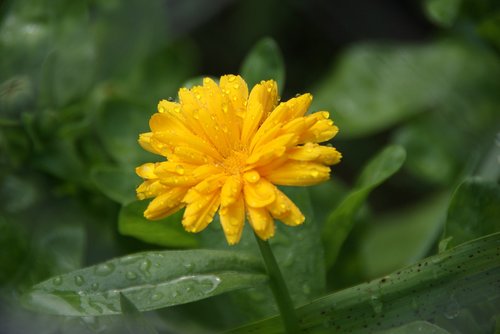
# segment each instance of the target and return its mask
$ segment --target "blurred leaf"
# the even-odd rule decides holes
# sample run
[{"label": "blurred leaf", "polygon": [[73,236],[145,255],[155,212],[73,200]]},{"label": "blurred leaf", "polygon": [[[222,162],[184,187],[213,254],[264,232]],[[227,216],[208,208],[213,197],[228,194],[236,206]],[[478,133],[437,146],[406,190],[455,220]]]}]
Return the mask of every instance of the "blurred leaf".
[{"label": "blurred leaf", "polygon": [[329,214],[340,202],[346,195],[348,191],[346,186],[338,179],[336,179],[334,174],[332,180],[310,187],[309,189],[315,220],[321,228],[326,220]]},{"label": "blurred leaf", "polygon": [[388,146],[368,163],[364,168],[358,179],[356,187],[347,195],[337,208],[331,212],[324,225],[322,237],[325,250],[325,257],[327,268],[330,268],[335,262],[339,252],[345,240],[353,227],[355,215],[359,210],[372,190],[382,183],[400,169],[404,162],[406,157],[406,151],[400,146]]},{"label": "blurred leaf", "polygon": [[500,49],[500,8],[497,8],[497,11],[485,18],[479,25],[477,29],[480,35],[489,41],[498,48]]},{"label": "blurred leaf", "polygon": [[283,58],[278,45],[272,38],[264,38],[259,41],[252,49],[245,59],[241,67],[240,72],[247,83],[249,89],[263,80],[275,80],[278,84],[278,91],[282,93],[285,81],[285,72]]},{"label": "blurred leaf", "polygon": [[434,334],[449,334],[449,332],[441,328],[426,321],[415,321],[410,323],[394,328],[388,330],[378,331],[375,333],[380,334],[413,334],[417,333]]},{"label": "blurred leaf", "polygon": [[118,228],[120,233],[124,235],[131,236],[146,242],[167,247],[196,247],[198,244],[198,239],[191,233],[186,232],[183,228],[181,222],[183,210],[158,221],[150,221],[145,218],[143,214],[148,205],[148,201],[134,201],[123,206],[120,212],[118,220]]},{"label": "blurred leaf", "polygon": [[120,300],[120,308],[122,313],[124,317],[123,318],[128,330],[132,334],[153,334],[158,333],[155,328],[148,323],[144,317],[131,301],[122,293],[119,294]]},{"label": "blurred leaf", "polygon": [[121,204],[126,204],[136,200],[135,189],[140,182],[140,178],[135,173],[133,168],[128,169],[111,166],[96,166],[91,171],[91,179],[100,191],[111,199]]},{"label": "blurred leaf", "polygon": [[445,27],[449,27],[453,24],[457,17],[459,13],[462,0],[425,0],[424,4],[427,14],[432,21],[436,23]]},{"label": "blurred leaf", "polygon": [[104,78],[126,76],[137,67],[150,55],[166,46],[170,41],[166,23],[166,11],[164,7],[164,1],[156,0],[146,2],[138,0],[123,1],[101,1],[95,9],[92,30],[95,37],[99,58],[97,73]]},{"label": "blurred leaf", "polygon": [[401,210],[397,210],[387,215],[383,215],[374,218],[369,227],[364,233],[360,241],[360,255],[361,267],[368,278],[378,277],[405,266],[409,265],[422,258],[429,252],[442,228],[450,196],[446,194],[431,197],[412,207]]},{"label": "blurred leaf", "polygon": [[451,41],[442,41],[420,46],[360,45],[350,49],[339,59],[338,63],[325,79],[313,92],[315,96],[311,110],[330,110],[334,112],[333,118],[342,131],[338,135],[348,138],[365,136],[385,129],[439,104],[445,105],[457,100],[462,104],[464,99],[459,92],[465,95],[470,91],[476,92],[484,89],[483,85],[495,82],[497,92],[500,73],[500,67],[497,59],[490,54],[471,46]]},{"label": "blurred leaf", "polygon": [[7,221],[3,216],[0,216],[0,248],[4,250],[0,254],[0,285],[5,284],[14,278],[28,254],[29,250],[29,245],[25,234],[20,227]]},{"label": "blurred leaf", "polygon": [[[500,232],[459,246],[443,253],[427,258],[416,264],[381,278],[325,296],[297,309],[297,314],[301,323],[302,331],[314,333],[362,333],[388,329],[415,321],[427,321],[453,333],[461,331],[459,325],[475,326],[467,333],[491,333],[494,327],[492,317],[500,311],[500,292],[497,281],[500,270],[500,262],[497,248],[500,242]],[[277,316],[227,332],[229,333],[283,333],[281,320]]]},{"label": "blurred leaf", "polygon": [[155,156],[141,148],[137,141],[139,134],[148,131],[148,122],[152,112],[140,104],[134,103],[134,101],[119,99],[112,99],[103,104],[99,121],[98,122],[98,131],[100,138],[111,156],[119,163],[126,168],[133,168],[145,162],[153,160]]},{"label": "blurred leaf", "polygon": [[447,249],[485,235],[500,231],[500,185],[494,182],[490,182],[477,178],[471,178],[464,181],[456,190],[451,201],[448,211],[448,215],[443,238],[452,237],[447,245]]},{"label": "blurred leaf", "polygon": [[261,261],[241,253],[210,250],[146,252],[126,256],[49,279],[34,286],[23,298],[26,307],[44,313],[75,316],[89,316],[115,314],[120,314],[120,294],[122,293],[141,311],[152,310],[206,298],[229,291],[258,285],[266,281],[266,275],[262,273]]}]

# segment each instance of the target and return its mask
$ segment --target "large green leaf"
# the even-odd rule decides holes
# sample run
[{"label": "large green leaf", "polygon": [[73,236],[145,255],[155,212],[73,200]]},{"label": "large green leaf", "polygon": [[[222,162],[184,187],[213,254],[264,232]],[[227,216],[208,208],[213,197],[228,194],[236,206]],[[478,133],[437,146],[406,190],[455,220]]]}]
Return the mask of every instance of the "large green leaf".
[{"label": "large green leaf", "polygon": [[361,267],[366,278],[372,278],[387,274],[399,268],[412,264],[427,255],[442,230],[449,198],[449,194],[440,194],[432,196],[420,203],[413,206],[375,217],[370,222],[370,227],[365,230],[359,242]]},{"label": "large green leaf", "polygon": [[186,232],[181,225],[181,221],[183,210],[158,221],[150,221],[145,218],[143,214],[148,204],[148,201],[134,201],[122,207],[119,214],[118,223],[119,232],[124,235],[131,236],[146,242],[168,247],[194,247],[198,245],[198,239],[191,233]]},{"label": "large green leaf", "polygon": [[405,150],[399,146],[389,146],[380,153],[367,164],[363,170],[357,182],[357,185],[345,198],[330,214],[323,227],[323,244],[325,248],[325,256],[327,267],[331,267],[335,262],[342,246],[353,226],[355,216],[370,193],[375,188],[399,170],[404,162],[406,157]]},{"label": "large green leaf", "polygon": [[145,334],[159,334],[154,327],[148,323],[142,314],[128,298],[122,293],[120,293],[120,309],[124,317],[124,321],[127,328],[130,334],[134,334],[138,333]]},{"label": "large green leaf", "polygon": [[457,189],[453,197],[449,208],[445,231],[444,238],[451,238],[447,244],[447,247],[452,247],[476,238],[499,231],[500,229],[500,186],[496,183],[483,180],[479,178],[472,178],[464,181]]},{"label": "large green leaf", "polygon": [[[313,92],[315,96],[313,110],[329,110],[334,112],[334,119],[341,129],[340,136],[349,138],[364,136],[383,130],[418,113],[429,110],[437,106],[458,102],[467,104],[463,97],[468,95],[470,91],[475,92],[482,89],[485,82],[496,81],[500,73],[498,61],[495,57],[474,47],[451,41],[441,41],[424,45],[402,45],[396,46],[384,45],[359,45],[349,50],[339,59],[338,63],[325,79]],[[458,94],[462,90],[464,94]]]},{"label": "large green leaf", "polygon": [[[450,332],[456,332],[466,329],[466,333],[492,333],[494,326],[493,316],[500,312],[500,289],[498,289],[498,278],[500,274],[500,255],[498,251],[500,244],[500,232],[467,243],[440,254],[425,259],[416,264],[375,280],[325,296],[297,309],[303,333],[363,333],[388,329],[421,320],[430,322]],[[230,333],[282,333],[281,319],[275,317],[230,331]]]},{"label": "large green leaf", "polygon": [[274,40],[270,38],[264,38],[257,43],[246,57],[241,67],[240,72],[247,83],[250,89],[263,80],[275,80],[278,84],[279,92],[283,91],[285,76],[285,70],[282,56],[278,46]]},{"label": "large green leaf", "polygon": [[437,326],[425,321],[416,321],[398,327],[387,330],[377,331],[376,334],[413,334],[417,333],[434,334],[449,334],[449,332]]},{"label": "large green leaf", "polygon": [[141,311],[152,310],[202,299],[229,291],[258,285],[266,281],[267,277],[262,270],[260,260],[242,253],[211,250],[190,250],[188,251],[171,251],[145,252],[127,256],[51,278],[34,286],[23,297],[24,304],[29,308],[44,313],[77,316],[90,316],[114,314],[120,314],[120,293],[125,296]]}]

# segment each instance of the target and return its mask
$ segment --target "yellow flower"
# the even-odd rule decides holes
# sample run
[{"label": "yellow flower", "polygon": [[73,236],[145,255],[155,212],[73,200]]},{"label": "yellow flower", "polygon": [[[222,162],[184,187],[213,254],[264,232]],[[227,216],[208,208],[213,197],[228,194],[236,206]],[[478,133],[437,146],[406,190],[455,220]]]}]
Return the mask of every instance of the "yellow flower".
[{"label": "yellow flower", "polygon": [[182,222],[185,229],[190,232],[200,232],[213,220],[214,214],[219,210],[220,221],[228,243],[235,244],[240,240],[246,215],[251,226],[260,238],[266,240],[274,235],[275,227],[274,218],[292,227],[303,223],[305,217],[296,206],[276,185],[293,186],[306,186],[316,184],[329,179],[330,166],[339,162],[342,155],[334,148],[317,144],[335,137],[338,129],[329,118],[328,112],[323,111],[305,115],[312,100],[311,94],[304,94],[279,104],[276,81],[263,81],[255,86],[248,95],[247,83],[239,76],[227,75],[221,77],[219,84],[208,78],[203,79],[203,86],[196,86],[191,89],[181,88],[179,92],[179,103],[163,100],[158,104],[158,112],[150,118],[151,131],[140,135],[139,142],[144,149],[166,157],[166,162],[147,163],[137,168],[136,173],[145,180],[137,189],[138,199],[154,198],[144,213],[145,217],[152,220],[163,218],[186,206]]}]

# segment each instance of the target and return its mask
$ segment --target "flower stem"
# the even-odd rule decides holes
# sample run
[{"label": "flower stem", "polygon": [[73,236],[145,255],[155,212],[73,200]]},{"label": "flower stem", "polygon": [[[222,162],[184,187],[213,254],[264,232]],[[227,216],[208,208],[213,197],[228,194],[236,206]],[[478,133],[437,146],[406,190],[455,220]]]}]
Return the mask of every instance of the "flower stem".
[{"label": "flower stem", "polygon": [[279,309],[284,326],[287,333],[291,334],[300,332],[299,322],[295,313],[294,307],[286,285],[271,248],[268,242],[260,239],[256,234],[254,234],[258,244],[270,281],[270,286]]}]

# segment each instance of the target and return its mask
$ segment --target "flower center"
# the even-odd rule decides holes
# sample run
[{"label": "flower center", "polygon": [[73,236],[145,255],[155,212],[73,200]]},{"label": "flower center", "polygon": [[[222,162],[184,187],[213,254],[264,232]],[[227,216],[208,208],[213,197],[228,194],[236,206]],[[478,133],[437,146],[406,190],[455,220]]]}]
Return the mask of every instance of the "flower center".
[{"label": "flower center", "polygon": [[235,151],[233,150],[229,155],[222,163],[222,165],[226,173],[230,175],[233,175],[241,173],[246,165],[247,153],[243,151]]}]

